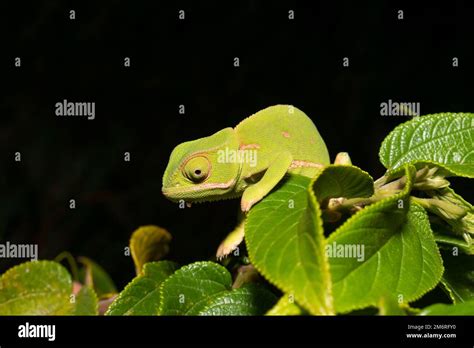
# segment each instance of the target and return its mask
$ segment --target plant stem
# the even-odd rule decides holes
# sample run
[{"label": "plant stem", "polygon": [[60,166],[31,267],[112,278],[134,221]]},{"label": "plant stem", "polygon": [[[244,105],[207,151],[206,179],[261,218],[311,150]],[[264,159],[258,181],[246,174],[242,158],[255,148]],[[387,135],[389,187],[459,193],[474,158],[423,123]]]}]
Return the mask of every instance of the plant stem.
[{"label": "plant stem", "polygon": [[55,261],[59,263],[66,259],[70,267],[73,278],[73,280],[78,281],[79,281],[79,274],[77,264],[74,258],[71,253],[67,251],[62,251],[57,257],[56,255]]}]

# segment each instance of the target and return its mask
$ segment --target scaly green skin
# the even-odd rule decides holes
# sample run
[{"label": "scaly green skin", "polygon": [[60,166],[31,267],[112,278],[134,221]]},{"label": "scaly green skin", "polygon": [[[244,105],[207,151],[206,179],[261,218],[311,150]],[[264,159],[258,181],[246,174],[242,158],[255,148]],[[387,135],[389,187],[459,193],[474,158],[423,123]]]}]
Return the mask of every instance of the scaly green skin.
[{"label": "scaly green skin", "polygon": [[[291,105],[277,105],[266,108],[247,118],[234,128],[226,128],[210,136],[178,145],[173,151],[163,177],[163,195],[174,201],[184,200],[189,203],[227,199],[241,197],[241,210],[246,212],[272,190],[287,172],[311,177],[315,175],[319,168],[330,163],[328,152],[325,144],[313,122],[301,111]],[[223,153],[236,153],[241,152],[243,161],[232,161],[231,156],[224,160]],[[239,228],[239,233],[232,238],[232,245],[239,241],[244,229]]]}]

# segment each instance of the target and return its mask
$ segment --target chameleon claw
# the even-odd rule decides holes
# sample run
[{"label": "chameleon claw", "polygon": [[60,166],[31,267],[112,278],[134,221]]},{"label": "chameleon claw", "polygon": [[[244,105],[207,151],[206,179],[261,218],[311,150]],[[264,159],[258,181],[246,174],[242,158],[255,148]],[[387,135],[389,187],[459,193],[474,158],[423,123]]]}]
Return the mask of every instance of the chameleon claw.
[{"label": "chameleon claw", "polygon": [[216,257],[218,261],[220,261],[227,257],[229,254],[237,248],[237,245],[226,245],[226,243],[221,243],[216,253]]}]

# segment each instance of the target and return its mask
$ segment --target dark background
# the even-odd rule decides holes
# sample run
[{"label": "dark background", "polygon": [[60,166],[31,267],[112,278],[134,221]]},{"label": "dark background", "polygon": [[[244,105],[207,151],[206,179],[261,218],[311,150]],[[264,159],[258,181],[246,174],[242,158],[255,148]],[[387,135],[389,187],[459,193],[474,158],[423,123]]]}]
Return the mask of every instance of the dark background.
[{"label": "dark background", "polygon": [[[474,11],[467,2],[447,2],[438,7],[425,3],[415,7],[393,2],[285,1],[205,1],[183,2],[107,1],[85,2],[40,1],[32,3],[0,2],[0,168],[0,242],[39,243],[40,258],[52,259],[63,250],[92,258],[105,268],[120,288],[134,276],[133,263],[123,253],[133,230],[142,225],[153,224],[165,227],[174,235],[169,258],[184,263],[212,258],[220,241],[235,226],[238,200],[201,204],[182,210],[161,195],[161,180],[171,150],[179,143],[209,135],[273,104],[294,104],[312,118],[327,143],[332,160],[338,151],[349,151],[354,164],[368,171],[377,179],[385,171],[378,159],[379,144],[392,128],[409,118],[380,116],[380,103],[389,101],[421,102],[421,113],[474,112]],[[96,119],[56,117],[54,104],[63,100],[96,102]],[[468,187],[466,181],[456,180],[453,187],[461,191]],[[21,260],[1,260],[0,271]],[[14,68],[14,57],[22,57],[22,68]],[[131,57],[131,68],[123,67],[123,57]],[[342,67],[342,57],[350,57],[350,67]],[[131,152],[131,162],[123,162],[125,151]],[[76,10],[76,20],[69,20],[69,9]],[[178,20],[179,9],[185,10],[186,20]],[[240,57],[240,68],[233,67],[233,57]],[[459,57],[459,67],[452,68],[452,57]],[[22,162],[14,162],[15,151],[21,152]],[[71,211],[68,205],[73,197],[78,207]],[[289,9],[295,10],[295,20],[288,20]],[[397,20],[398,9],[404,10],[404,20]],[[178,114],[179,104],[185,104],[185,115]]]}]

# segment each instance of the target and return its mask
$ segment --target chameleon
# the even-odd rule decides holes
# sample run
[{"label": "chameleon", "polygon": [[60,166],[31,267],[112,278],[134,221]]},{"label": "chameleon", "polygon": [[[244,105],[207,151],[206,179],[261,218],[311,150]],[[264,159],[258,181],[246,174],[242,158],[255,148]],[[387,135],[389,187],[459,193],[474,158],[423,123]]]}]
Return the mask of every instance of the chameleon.
[{"label": "chameleon", "polygon": [[[240,208],[244,215],[257,203],[267,195],[284,177],[287,173],[292,173],[312,177],[323,167],[330,163],[328,151],[324,141],[311,119],[302,111],[291,105],[276,105],[265,108],[246,118],[235,127],[227,127],[207,137],[181,143],[173,149],[163,176],[162,191],[165,197],[175,202],[183,201],[188,204],[221,200],[241,197]],[[227,255],[241,243],[244,237],[244,225],[243,220],[221,244],[217,252],[218,259]]]}]

